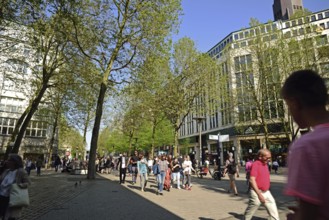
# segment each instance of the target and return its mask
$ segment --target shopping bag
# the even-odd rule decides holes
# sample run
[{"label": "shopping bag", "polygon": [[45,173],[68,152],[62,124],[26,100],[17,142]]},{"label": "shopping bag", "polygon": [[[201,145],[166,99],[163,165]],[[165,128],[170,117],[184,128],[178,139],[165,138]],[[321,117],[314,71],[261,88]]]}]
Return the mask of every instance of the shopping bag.
[{"label": "shopping bag", "polygon": [[10,192],[9,203],[9,207],[22,207],[27,206],[30,204],[29,199],[28,189],[26,188],[21,188],[16,184],[12,184]]}]

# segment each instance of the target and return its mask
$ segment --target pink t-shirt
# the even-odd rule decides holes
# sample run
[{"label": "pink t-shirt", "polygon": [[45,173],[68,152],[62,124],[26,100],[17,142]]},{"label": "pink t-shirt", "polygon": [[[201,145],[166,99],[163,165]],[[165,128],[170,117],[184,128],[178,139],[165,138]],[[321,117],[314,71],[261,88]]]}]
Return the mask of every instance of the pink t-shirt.
[{"label": "pink t-shirt", "polygon": [[329,171],[328,173],[329,165],[329,124],[323,124],[315,127],[313,131],[303,135],[291,145],[288,158],[288,182],[285,190],[285,194],[299,198],[305,201],[319,206],[319,215],[313,219],[329,219]]},{"label": "pink t-shirt", "polygon": [[256,182],[259,189],[263,191],[265,191],[269,190],[270,186],[270,176],[268,168],[268,165],[261,162],[262,161],[256,160],[252,165],[250,176],[256,177],[255,178]]},{"label": "pink t-shirt", "polygon": [[249,160],[246,164],[245,166],[245,170],[246,172],[250,172],[251,170],[251,169],[253,162]]}]

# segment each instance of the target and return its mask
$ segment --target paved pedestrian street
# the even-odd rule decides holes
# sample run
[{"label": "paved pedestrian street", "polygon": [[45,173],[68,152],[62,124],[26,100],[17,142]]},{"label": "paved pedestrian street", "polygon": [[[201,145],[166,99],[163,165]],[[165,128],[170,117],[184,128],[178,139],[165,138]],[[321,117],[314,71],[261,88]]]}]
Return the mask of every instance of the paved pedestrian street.
[{"label": "paved pedestrian street", "polygon": [[[127,175],[125,184],[119,185],[117,172],[113,170],[112,174],[97,174],[96,180],[87,180],[85,175],[71,175],[67,173],[56,173],[55,171],[47,170],[42,173],[42,176],[38,177],[33,172],[31,175],[32,184],[29,189],[31,205],[24,210],[22,218],[25,220],[34,219],[42,220],[69,219],[83,220],[92,219],[192,219],[209,220],[214,219],[242,219],[248,200],[248,195],[246,194],[245,175],[241,174],[237,182],[239,196],[227,193],[229,182],[227,177],[219,181],[212,179],[208,176],[202,179],[192,176],[192,182],[193,186],[191,191],[181,189],[171,188],[170,192],[165,191],[163,196],[156,194],[156,186],[154,176],[151,175],[145,192],[140,191],[139,182],[139,178],[136,185],[131,185],[131,178]],[[285,216],[288,211],[286,207],[294,204],[292,198],[283,196],[282,192],[285,181],[285,176],[272,174],[271,177],[271,191],[276,200],[278,207],[281,219],[285,219]],[[254,219],[267,219],[267,212],[262,206],[256,213]]]}]

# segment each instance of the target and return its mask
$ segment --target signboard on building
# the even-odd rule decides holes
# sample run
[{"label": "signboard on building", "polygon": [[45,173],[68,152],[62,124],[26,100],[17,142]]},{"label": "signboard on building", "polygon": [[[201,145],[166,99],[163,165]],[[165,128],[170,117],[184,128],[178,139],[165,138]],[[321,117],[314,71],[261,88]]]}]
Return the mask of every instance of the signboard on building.
[{"label": "signboard on building", "polygon": [[[229,140],[229,135],[220,135],[220,142],[228,142]],[[209,135],[209,140],[218,140],[218,135]]]}]

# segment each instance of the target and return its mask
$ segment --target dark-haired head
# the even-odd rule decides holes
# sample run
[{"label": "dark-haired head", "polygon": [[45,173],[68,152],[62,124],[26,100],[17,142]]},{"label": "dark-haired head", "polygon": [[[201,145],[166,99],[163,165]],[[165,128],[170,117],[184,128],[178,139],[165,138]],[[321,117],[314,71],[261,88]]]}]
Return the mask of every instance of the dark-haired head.
[{"label": "dark-haired head", "polygon": [[8,159],[7,161],[12,162],[14,167],[14,169],[23,168],[23,161],[21,157],[19,155],[15,154],[9,154]]},{"label": "dark-haired head", "polygon": [[326,86],[324,81],[315,71],[311,70],[301,70],[292,73],[286,80],[281,90],[281,95],[285,100],[294,99],[298,101],[302,106],[307,108],[310,107],[314,107],[325,106],[328,101],[328,95]]}]

